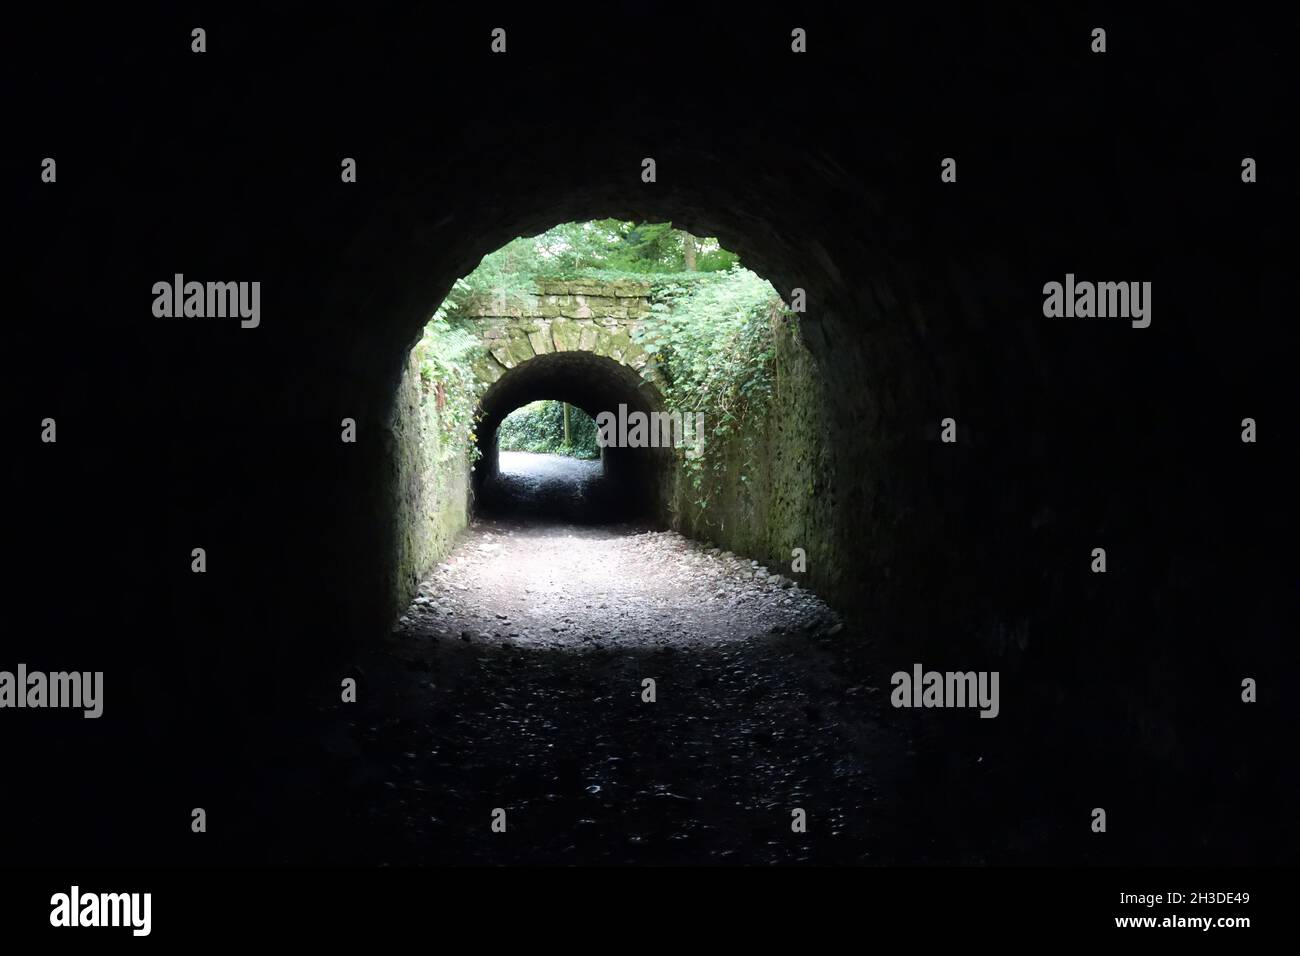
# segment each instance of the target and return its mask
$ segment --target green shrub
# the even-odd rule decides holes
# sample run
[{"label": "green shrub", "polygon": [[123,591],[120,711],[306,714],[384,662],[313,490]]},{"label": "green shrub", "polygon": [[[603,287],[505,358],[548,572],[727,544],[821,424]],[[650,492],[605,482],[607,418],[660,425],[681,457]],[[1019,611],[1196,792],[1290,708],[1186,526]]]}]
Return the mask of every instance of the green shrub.
[{"label": "green shrub", "polygon": [[590,460],[599,458],[600,450],[597,441],[597,429],[594,420],[580,409],[569,405],[569,426],[570,444],[564,443],[564,403],[550,400],[541,400],[522,406],[509,414],[498,427],[498,449],[505,451],[520,451],[555,454]]}]

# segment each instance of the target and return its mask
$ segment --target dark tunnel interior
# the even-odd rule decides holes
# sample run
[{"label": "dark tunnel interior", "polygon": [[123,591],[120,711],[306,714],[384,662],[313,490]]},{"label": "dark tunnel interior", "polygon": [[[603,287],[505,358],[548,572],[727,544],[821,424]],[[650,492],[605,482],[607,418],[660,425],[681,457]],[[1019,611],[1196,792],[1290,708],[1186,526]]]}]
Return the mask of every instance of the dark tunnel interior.
[{"label": "dark tunnel interior", "polygon": [[[1293,860],[1295,767],[1277,745],[1285,704],[1278,688],[1295,588],[1287,445],[1294,430],[1290,201],[1275,117],[1287,113],[1270,61],[1224,70],[1211,53],[1233,48],[1233,27],[1122,20],[1129,41],[1096,71],[1074,14],[1017,4],[1015,13],[935,19],[895,9],[852,37],[810,11],[818,56],[791,60],[784,16],[701,17],[691,31],[647,16],[633,44],[735,72],[737,108],[711,109],[683,74],[648,85],[595,82],[561,22],[521,18],[507,66],[452,50],[483,32],[469,12],[405,13],[384,24],[211,15],[211,31],[241,45],[240,59],[150,53],[181,21],[40,41],[18,56],[85,66],[83,72],[42,71],[40,99],[17,102],[11,121],[32,149],[60,155],[58,189],[22,193],[12,227],[27,238],[14,264],[39,319],[11,324],[12,425],[24,444],[48,415],[60,435],[14,471],[12,658],[33,667],[104,671],[107,716],[96,721],[14,712],[6,759],[49,786],[39,794],[0,780],[14,859],[74,862],[682,862],[696,844],[670,842],[679,801],[645,783],[645,845],[622,842],[616,859],[582,841],[480,845],[371,823],[366,808],[394,798],[389,768],[353,774],[360,735],[400,740],[423,721],[464,771],[465,813],[487,817],[506,766],[540,813],[568,821],[590,782],[580,756],[558,756],[532,779],[507,751],[516,730],[487,733],[457,710],[347,712],[338,686],[386,642],[415,593],[401,573],[393,408],[405,361],[433,310],[488,252],[559,223],[610,217],[670,223],[722,242],[785,298],[807,294],[797,330],[817,364],[821,458],[800,463],[799,538],[809,547],[809,587],[843,619],[836,635],[803,645],[780,633],[763,680],[831,660],[839,682],[799,703],[798,727],[827,750],[823,774],[869,772],[877,790],[841,794],[801,782],[796,757],[779,808],[796,799],[864,838],[820,836],[797,862],[1145,863]],[[661,719],[637,709],[640,680],[681,657],[658,647],[609,661],[619,689],[572,672],[553,706],[602,760],[623,758],[666,786],[723,778],[728,753],[772,755],[789,727],[716,743],[713,762],[682,746],[711,687],[702,676],[662,694]],[[620,404],[653,411],[662,399],[617,362],[569,352],[521,363],[484,392],[473,507],[492,511],[496,426],[521,403],[555,398],[592,413]],[[503,714],[544,654],[475,658],[479,644],[457,637],[429,672],[404,662],[402,679],[430,682],[470,709],[481,687]],[[890,672],[924,667],[1001,672],[1000,719],[888,707]],[[152,317],[147,289],[173,277],[261,280],[261,324]],[[1044,318],[1043,287],[1066,276],[1153,282],[1152,325]],[[607,516],[663,526],[661,454],[607,448]],[[736,847],[727,862],[766,861],[776,837],[725,802],[698,798]],[[762,684],[707,700],[715,724],[782,699]],[[829,729],[867,724],[897,734],[898,750],[875,758],[864,735]],[[1086,814],[1107,806],[1124,839],[1091,840]],[[221,822],[221,839],[194,840],[187,823],[196,805]],[[1273,156],[1271,175],[1243,189],[1240,156]],[[689,664],[727,675],[743,668],[725,648]],[[1239,683],[1252,675],[1273,689],[1243,708]],[[583,101],[557,109],[553,92],[578,84]],[[339,183],[340,158],[357,157],[358,183]],[[958,158],[958,182],[940,183],[940,160]],[[1259,420],[1259,443],[1239,440],[1246,416]],[[1107,574],[1089,573],[1096,547],[1109,554]],[[341,420],[356,421],[357,443],[339,442]],[[657,160],[657,182],[642,181],[642,158]],[[196,547],[206,549],[207,573],[190,571]],[[1168,58],[1199,65],[1168,79]],[[943,419],[956,420],[956,442],[939,440]],[[420,107],[433,93],[463,110]]]}]

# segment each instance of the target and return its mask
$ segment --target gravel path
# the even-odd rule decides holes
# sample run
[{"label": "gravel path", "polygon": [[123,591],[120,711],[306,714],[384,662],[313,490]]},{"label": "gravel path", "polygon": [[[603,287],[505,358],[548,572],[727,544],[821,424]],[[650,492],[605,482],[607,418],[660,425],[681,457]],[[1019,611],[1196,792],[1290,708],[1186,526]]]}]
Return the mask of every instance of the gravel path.
[{"label": "gravel path", "polygon": [[[297,803],[296,826],[261,835],[272,858],[303,861],[304,850],[325,862],[394,863],[557,863],[884,862],[917,855],[897,838],[901,798],[881,788],[912,755],[906,733],[887,724],[888,677],[868,666],[870,641],[851,633],[822,601],[775,568],[668,533],[637,526],[524,521],[516,508],[493,520],[477,520],[427,578],[390,636],[354,663],[359,697],[354,704],[323,697],[312,737],[281,771],[294,789],[318,793],[316,800]],[[502,453],[503,486],[524,506],[579,505],[600,479],[600,463]],[[506,811],[506,832],[491,829],[496,809]],[[796,809],[807,815],[806,833],[792,828]]]},{"label": "gravel path", "polygon": [[[318,850],[327,860],[375,863],[885,862],[890,850],[878,841],[890,810],[876,783],[907,746],[901,734],[880,723],[888,693],[865,680],[845,629],[817,597],[745,559],[699,545],[676,534],[635,528],[478,522],[429,578],[387,643],[357,663],[359,702],[321,705],[328,725],[319,792],[335,804],[303,809],[303,820],[327,819],[336,838]],[[281,832],[286,857],[301,858],[292,834]],[[506,833],[490,829],[495,808],[506,810]],[[794,809],[807,813],[807,833],[791,830]],[[655,681],[655,701],[645,700],[646,678]]]},{"label": "gravel path", "polygon": [[399,624],[399,630],[414,640],[452,638],[533,648],[706,647],[767,634],[789,633],[834,625],[833,614],[819,599],[784,576],[727,552],[702,548],[675,533],[620,527],[588,527],[481,521],[464,535],[454,552],[421,586],[420,595]]}]

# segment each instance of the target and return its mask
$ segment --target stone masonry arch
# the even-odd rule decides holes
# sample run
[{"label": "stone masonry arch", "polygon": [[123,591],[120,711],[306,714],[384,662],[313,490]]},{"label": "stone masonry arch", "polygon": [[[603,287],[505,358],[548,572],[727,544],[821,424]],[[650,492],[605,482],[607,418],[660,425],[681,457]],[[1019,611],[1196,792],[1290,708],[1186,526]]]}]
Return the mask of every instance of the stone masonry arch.
[{"label": "stone masonry arch", "polygon": [[[651,311],[649,283],[626,280],[541,281],[523,295],[501,296],[465,311],[486,351],[474,365],[475,376],[486,386],[480,400],[478,439],[481,454],[472,483],[477,492],[498,473],[497,427],[507,414],[524,404],[539,399],[561,400],[595,417],[602,411],[617,412],[620,405],[649,414],[663,409],[663,376],[653,356],[637,343],[636,334]],[[666,450],[606,448],[601,457],[606,477],[616,484],[633,513],[644,513],[665,521],[671,470]]]},{"label": "stone masonry arch", "polygon": [[651,310],[649,282],[576,280],[537,282],[535,292],[505,296],[467,311],[465,315],[475,320],[476,331],[487,349],[487,356],[476,364],[475,371],[481,381],[492,385],[508,371],[539,356],[567,352],[584,352],[612,360],[638,373],[648,384],[659,385],[663,379],[655,361],[633,338]]}]

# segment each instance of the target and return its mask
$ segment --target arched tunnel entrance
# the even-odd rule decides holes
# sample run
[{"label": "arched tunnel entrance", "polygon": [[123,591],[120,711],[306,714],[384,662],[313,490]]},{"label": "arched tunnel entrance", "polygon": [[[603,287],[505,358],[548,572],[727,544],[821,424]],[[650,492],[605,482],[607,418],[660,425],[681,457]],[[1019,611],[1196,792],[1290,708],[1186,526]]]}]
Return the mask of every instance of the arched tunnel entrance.
[{"label": "arched tunnel entrance", "polygon": [[588,523],[640,519],[663,522],[670,493],[665,484],[673,478],[669,460],[672,448],[608,446],[601,449],[597,479],[572,487],[562,479],[535,489],[522,482],[503,479],[500,471],[497,430],[507,413],[537,399],[559,400],[583,410],[593,419],[606,412],[617,415],[620,408],[647,416],[664,411],[663,399],[658,390],[629,367],[613,359],[586,351],[565,351],[536,356],[509,370],[489,387],[480,400],[481,416],[478,432],[480,456],[473,479],[474,509],[478,514],[507,514],[561,517]]},{"label": "arched tunnel entrance", "polygon": [[[819,29],[817,54],[790,55],[787,24],[731,16],[715,30],[648,16],[634,26],[681,61],[718,64],[733,88],[704,110],[696,71],[661,70],[651,94],[592,80],[589,61],[548,55],[573,46],[572,26],[547,17],[485,69],[486,41],[428,55],[449,14],[411,13],[380,36],[352,24],[257,24],[258,56],[207,58],[156,83],[157,56],[175,37],[92,37],[76,55],[110,60],[97,87],[42,63],[53,108],[26,107],[19,120],[75,159],[19,213],[26,247],[50,251],[23,272],[49,316],[21,325],[27,421],[58,418],[59,436],[20,477],[22,563],[11,585],[41,610],[15,632],[58,637],[59,666],[105,669],[123,710],[130,739],[141,773],[98,800],[16,808],[67,845],[32,845],[32,860],[82,859],[77,820],[122,858],[395,861],[1179,862],[1267,857],[1294,827],[1250,795],[1283,792],[1271,735],[1243,733],[1237,679],[1276,670],[1277,595],[1286,593],[1283,442],[1239,440],[1241,418],[1290,407],[1288,349],[1270,347],[1268,317],[1287,314],[1293,252],[1278,230],[1267,183],[1241,183],[1234,163],[1287,109],[1274,77],[1192,76],[1170,64],[1200,61],[1194,23],[1142,56],[1090,57],[1076,23],[1046,7],[1013,18],[890,16],[869,31]],[[802,312],[772,320],[782,354],[765,429],[747,453],[764,474],[724,481],[706,508],[677,495],[679,524],[615,536],[595,527],[531,543],[520,528],[479,526],[460,555],[435,518],[466,513],[475,482],[492,477],[491,424],[532,396],[593,408],[646,392],[603,364],[557,354],[515,362],[484,392],[483,473],[473,479],[412,440],[423,385],[413,346],[457,281],[512,239],[607,215],[715,237]],[[261,324],[149,315],[149,284],[181,272],[200,280],[262,280]],[[1066,276],[1155,282],[1152,325],[1046,317],[1042,289]],[[19,745],[14,761],[67,795],[120,775],[112,745],[68,736]],[[1000,713],[893,706],[891,679],[914,669],[1002,674]],[[438,85],[474,100],[447,124],[413,123],[408,92]],[[577,149],[554,93],[582,86],[585,115],[612,118]],[[606,461],[652,507],[667,490],[643,457]],[[224,837],[195,842],[182,823],[193,794],[222,810]],[[1105,801],[1129,837],[1093,839],[1079,810]],[[472,573],[506,550],[526,554],[509,588]],[[104,555],[91,574],[59,574],[77,541]],[[838,91],[903,90],[850,117]],[[384,59],[336,86],[341,51]],[[119,89],[150,105],[131,118],[110,107]],[[493,808],[509,811],[510,840],[489,835]],[[809,811],[808,839],[792,840],[790,809]],[[1167,94],[1174,74],[1193,90],[1179,108]],[[961,180],[941,180],[940,160],[956,155]],[[212,215],[195,228],[195,189]],[[345,156],[360,178],[339,181]]]}]

